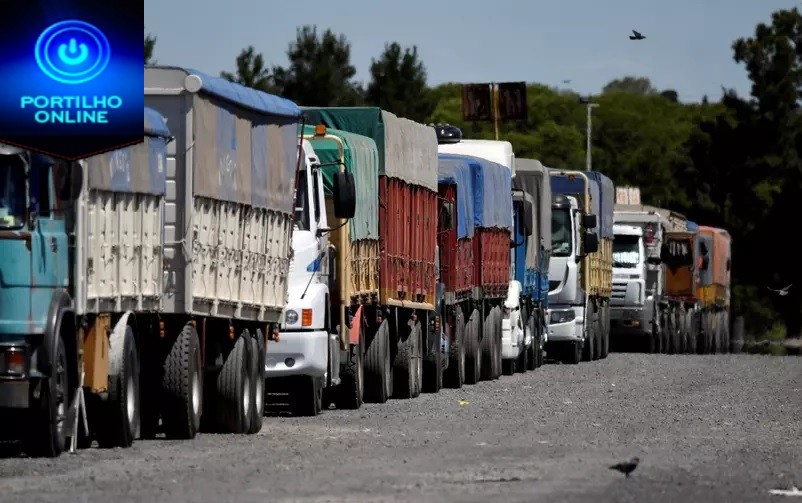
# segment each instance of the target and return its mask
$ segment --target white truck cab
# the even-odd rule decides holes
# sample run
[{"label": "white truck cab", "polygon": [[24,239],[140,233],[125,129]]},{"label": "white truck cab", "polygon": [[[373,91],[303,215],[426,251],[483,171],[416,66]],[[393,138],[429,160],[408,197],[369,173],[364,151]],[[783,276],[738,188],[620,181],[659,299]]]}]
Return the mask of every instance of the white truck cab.
[{"label": "white truck cab", "polygon": [[[329,231],[323,180],[319,161],[310,142],[304,138],[302,144],[303,156],[296,189],[294,229],[291,244],[293,253],[288,274],[288,302],[283,312],[278,342],[271,344],[265,360],[267,378],[287,378],[285,391],[289,392],[291,406],[298,415],[315,415],[320,408],[324,388],[340,385],[340,367],[343,360],[339,326],[330,326],[332,307],[329,300],[330,285],[336,268],[332,263],[335,253],[328,237]],[[339,182],[335,184],[334,205],[337,218],[353,218],[355,203],[352,174],[341,172]]]},{"label": "white truck cab", "polygon": [[634,225],[614,224],[613,258],[613,292],[611,300],[611,318],[619,322],[622,329],[638,329],[650,331],[649,321],[652,317],[651,309],[653,309],[653,303],[647,303],[646,274],[646,257],[644,243],[643,230],[641,226]]},{"label": "white truck cab", "polygon": [[547,311],[548,321],[548,340],[555,342],[578,342],[584,339],[584,294],[579,278],[581,270],[579,233],[581,229],[581,215],[578,200],[574,196],[554,195],[552,207],[552,253],[549,265],[549,307]]}]

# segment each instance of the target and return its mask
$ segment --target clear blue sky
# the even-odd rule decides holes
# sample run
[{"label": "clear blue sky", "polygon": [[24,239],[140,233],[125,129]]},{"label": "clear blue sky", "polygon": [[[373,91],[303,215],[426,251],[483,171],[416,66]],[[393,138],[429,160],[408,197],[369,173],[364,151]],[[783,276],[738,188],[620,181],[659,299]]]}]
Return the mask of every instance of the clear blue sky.
[{"label": "clear blue sky", "polygon": [[[749,82],[744,68],[733,61],[731,43],[739,37],[752,35],[757,22],[769,22],[772,11],[795,6],[792,0],[455,0],[410,0],[391,2],[387,0],[290,1],[260,0],[145,0],[145,29],[158,37],[154,55],[158,63],[189,67],[213,74],[233,69],[235,58],[242,48],[252,44],[270,64],[286,65],[287,44],[295,38],[296,26],[316,23],[320,32],[327,28],[345,35],[352,45],[352,63],[358,68],[357,80],[368,81],[370,60],[380,54],[386,42],[397,41],[403,46],[417,45],[421,58],[427,67],[430,86],[445,82],[527,81],[568,88],[584,93],[597,93],[607,81],[627,75],[649,77],[658,89],[676,89],[682,101],[698,101],[705,94],[717,100],[722,85],[736,89],[741,94],[749,94]],[[647,39],[636,43],[627,39],[631,29],[638,29]]]}]

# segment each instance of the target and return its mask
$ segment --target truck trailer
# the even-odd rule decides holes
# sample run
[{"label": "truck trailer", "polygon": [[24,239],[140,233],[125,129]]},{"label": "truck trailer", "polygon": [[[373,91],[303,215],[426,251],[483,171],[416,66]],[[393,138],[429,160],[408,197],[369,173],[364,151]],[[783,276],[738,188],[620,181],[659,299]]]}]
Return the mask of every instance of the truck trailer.
[{"label": "truck trailer", "polygon": [[[510,183],[509,170],[504,166],[477,157],[451,154],[439,154],[442,205],[449,203],[457,210],[457,226],[451,224],[443,217],[439,234],[440,272],[446,286],[444,295],[445,325],[454,328],[449,338],[449,349],[455,351],[453,361],[464,361],[463,382],[473,385],[481,379],[489,380],[501,375],[501,338],[503,302],[506,297],[509,280],[509,268],[508,253],[510,244],[511,214]],[[468,185],[472,194],[470,198],[463,197],[462,201],[473,203],[470,207],[459,199],[460,185]],[[449,381],[458,387],[453,368],[449,373]],[[465,224],[460,228],[460,220],[464,221],[472,218],[472,230]],[[467,215],[459,216],[464,211],[469,211]],[[448,214],[449,210],[443,210],[441,214]]]},{"label": "truck trailer", "polygon": [[[301,134],[304,160],[298,176],[292,244],[293,255],[289,270],[289,299],[285,309],[278,340],[271,344],[266,360],[268,399],[281,392],[288,394],[290,408],[295,415],[314,416],[333,403],[340,409],[357,409],[361,406],[364,387],[362,361],[363,339],[351,340],[345,311],[352,296],[367,297],[378,295],[378,285],[375,280],[378,246],[377,210],[378,153],[375,142],[370,138],[317,125],[305,127]],[[355,185],[355,174],[360,180]]]},{"label": "truck trailer", "polygon": [[[0,430],[12,438],[22,438],[28,455],[56,457],[64,451],[68,437],[74,446],[94,437],[102,447],[129,446],[140,431],[140,375],[149,371],[140,365],[146,354],[150,312],[158,312],[163,302],[161,255],[167,145],[171,134],[162,116],[148,107],[144,111],[144,142],[76,162],[60,161],[16,147],[0,145],[0,175],[3,205],[0,209],[0,245],[2,249],[0,299]],[[170,416],[165,424],[173,432],[179,427]],[[193,353],[188,354],[190,364],[194,364]],[[134,313],[148,313],[140,319]]]},{"label": "truck trailer", "polygon": [[564,362],[575,364],[582,360],[588,361],[606,357],[609,349],[610,301],[612,286],[612,258],[614,187],[612,181],[601,173],[590,171],[570,171],[550,169],[552,197],[552,254],[549,267],[549,329],[546,353],[551,356],[557,354]]},{"label": "truck trailer", "polygon": [[[107,325],[137,334],[143,346],[142,401],[143,437],[155,434],[159,418],[169,437],[192,438],[199,429],[236,433],[256,433],[262,428],[266,343],[278,333],[278,324],[288,299],[288,272],[291,255],[294,190],[300,157],[297,133],[302,112],[293,102],[193,70],[163,66],[145,68],[145,103],[165,116],[176,140],[169,145],[165,170],[166,186],[158,246],[153,246],[157,276],[159,307],[144,313],[140,307]],[[96,260],[94,266],[111,274],[116,270],[113,260]],[[110,259],[119,253],[112,248]],[[117,280],[126,285],[125,275]]]},{"label": "truck trailer", "polygon": [[[661,262],[661,253],[665,232],[686,231],[687,219],[682,215],[670,210],[642,204],[631,204],[619,198],[614,214],[613,275],[613,289],[611,303],[611,335],[615,347],[628,347],[630,342],[646,347],[648,352],[667,353],[673,354],[685,352],[684,319],[687,310],[683,298],[669,295],[666,290],[665,267]],[[620,187],[617,192],[631,197],[634,191],[640,201],[638,187]]]},{"label": "truck trailer", "polygon": [[[304,107],[309,123],[370,138],[375,142],[378,153],[378,173],[374,182],[379,199],[370,217],[378,223],[378,249],[368,245],[351,251],[360,255],[351,261],[360,281],[342,302],[347,304],[345,326],[349,327],[349,339],[353,345],[364,339],[364,401],[382,403],[389,398],[414,398],[422,392],[437,392],[442,386],[442,342],[436,310],[435,259],[437,224],[437,138],[432,128],[401,117],[375,107]],[[352,220],[355,226],[365,226],[366,222],[358,216]]]},{"label": "truck trailer", "polygon": [[504,325],[502,341],[505,373],[510,374],[538,368],[543,362],[545,344],[547,339],[548,271],[551,252],[551,193],[549,172],[539,161],[531,159],[517,159],[512,197],[514,206],[514,259],[512,263],[514,281],[511,285]]},{"label": "truck trailer", "polygon": [[[502,373],[502,328],[512,312],[508,306],[510,283],[515,280],[511,275],[511,264],[515,253],[511,248],[513,213],[511,194],[511,181],[515,174],[515,157],[510,143],[505,141],[483,140],[464,140],[460,129],[447,125],[439,124],[434,127],[438,132],[439,150],[441,154],[468,157],[472,168],[474,188],[474,219],[476,234],[472,240],[474,264],[473,291],[474,310],[481,335],[482,360],[477,368],[466,371],[466,382],[473,382],[470,377],[472,370],[480,371],[480,379],[489,380],[498,379]],[[469,315],[467,323],[472,323]],[[517,302],[517,295],[512,301]]]}]

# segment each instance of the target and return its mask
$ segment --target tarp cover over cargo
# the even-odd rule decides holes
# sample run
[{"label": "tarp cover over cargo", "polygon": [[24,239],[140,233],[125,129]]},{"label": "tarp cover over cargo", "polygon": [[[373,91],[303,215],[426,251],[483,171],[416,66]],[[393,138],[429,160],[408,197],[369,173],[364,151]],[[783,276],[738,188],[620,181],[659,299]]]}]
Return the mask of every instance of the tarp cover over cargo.
[{"label": "tarp cover over cargo", "polygon": [[[598,228],[600,232],[600,238],[613,238],[614,211],[615,199],[615,189],[612,180],[597,171],[584,172],[590,181],[591,208],[593,213],[597,215]],[[569,177],[558,173],[563,170],[550,168],[552,193],[568,195],[584,195],[584,179],[580,176]]]},{"label": "tarp cover over cargo", "polygon": [[85,159],[89,188],[115,192],[160,195],[164,194],[166,189],[166,167],[167,145],[170,133],[165,120],[157,110],[144,107],[144,142],[98,155]]},{"label": "tarp cover over cargo", "polygon": [[192,81],[199,89],[193,96],[194,149],[193,162],[193,195],[254,206],[291,214],[293,210],[293,191],[297,167],[298,145],[297,131],[302,113],[296,104],[283,98],[232,83],[225,79],[204,74],[196,70],[173,67],[145,67],[145,87],[151,93],[147,97],[149,103],[155,103],[161,96],[152,96],[152,91],[161,88],[168,90],[187,87],[183,82]]},{"label": "tarp cover over cargo", "polygon": [[465,155],[439,154],[440,159],[462,162],[470,166],[472,177],[474,226],[482,228],[496,228],[512,230],[511,170],[507,167],[485,159]]},{"label": "tarp cover over cargo", "polygon": [[311,125],[323,124],[329,127],[370,137],[375,141],[379,152],[379,174],[400,179],[410,184],[422,186],[436,192],[438,167],[437,152],[437,140],[434,128],[400,117],[376,107],[302,107],[307,116],[307,123]]},{"label": "tarp cover over cargo", "polygon": [[439,154],[438,184],[456,186],[457,239],[474,237],[474,196],[472,167],[467,160],[459,156]]},{"label": "tarp cover over cargo", "polygon": [[[538,160],[519,158],[516,162],[516,175],[513,181],[513,187],[530,195],[534,200],[534,223],[531,236],[527,240],[526,268],[535,269],[541,261],[541,246],[544,251],[544,261],[550,257],[551,249],[551,184],[548,170]],[[548,262],[544,262],[544,266],[548,267]]]},{"label": "tarp cover over cargo", "polygon": [[[354,217],[349,220],[350,241],[358,241],[364,239],[378,239],[378,182],[379,160],[378,150],[375,142],[372,138],[328,127],[326,134],[339,138],[343,144],[343,154],[346,170],[354,174],[356,193],[356,207]],[[316,138],[310,141],[321,164],[340,162],[340,151],[336,140]],[[333,175],[340,170],[340,165],[321,166],[325,194],[329,196],[333,195]],[[303,134],[307,137],[315,135],[315,126],[305,126]]]}]

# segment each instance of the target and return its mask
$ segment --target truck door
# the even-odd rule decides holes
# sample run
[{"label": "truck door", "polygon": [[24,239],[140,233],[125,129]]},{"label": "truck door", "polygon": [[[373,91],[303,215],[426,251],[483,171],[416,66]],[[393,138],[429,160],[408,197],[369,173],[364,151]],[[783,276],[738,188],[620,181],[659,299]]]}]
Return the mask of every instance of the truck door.
[{"label": "truck door", "polygon": [[31,240],[31,309],[34,320],[45,320],[53,292],[56,288],[68,286],[68,251],[64,215],[54,207],[52,166],[34,157],[30,173],[30,208],[36,215],[30,230]]}]

